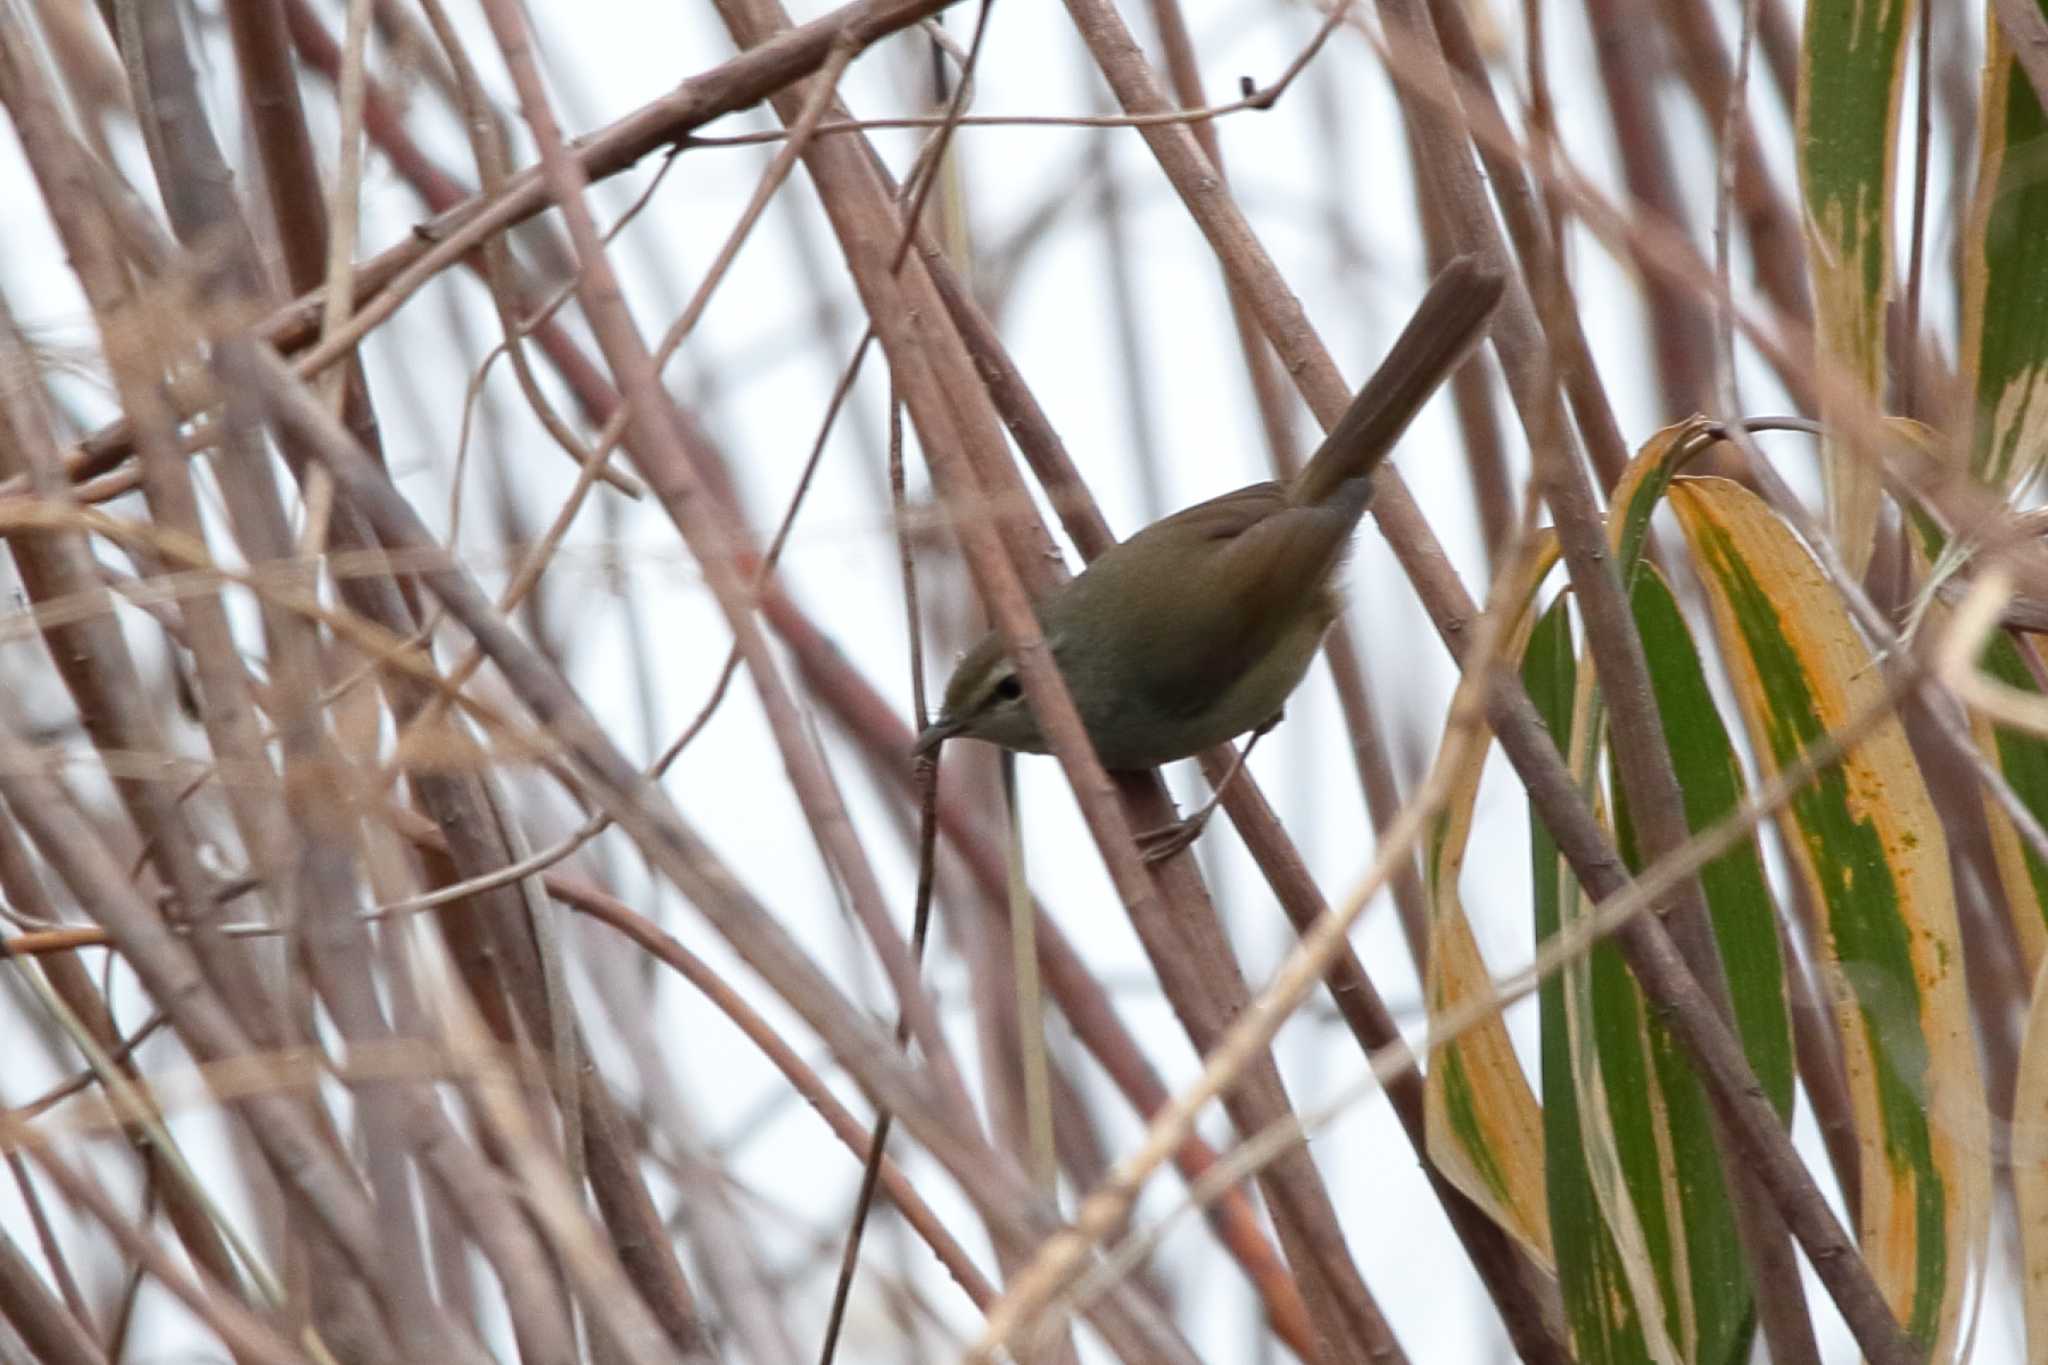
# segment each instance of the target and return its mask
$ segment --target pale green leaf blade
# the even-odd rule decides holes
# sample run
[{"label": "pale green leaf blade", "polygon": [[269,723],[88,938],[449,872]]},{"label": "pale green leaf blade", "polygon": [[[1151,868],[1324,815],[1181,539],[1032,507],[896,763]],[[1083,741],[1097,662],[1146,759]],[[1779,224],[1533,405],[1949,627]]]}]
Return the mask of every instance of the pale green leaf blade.
[{"label": "pale green leaf blade", "polygon": [[[1988,1219],[1987,1123],[1970,1022],[1945,837],[1902,729],[1894,719],[1795,797],[1781,819],[1788,847],[1821,915],[1819,938],[1862,1147],[1861,1240],[1874,1275],[1906,1328],[1941,1361],[1953,1352],[1972,1272],[1981,1264]],[[1804,547],[1762,502],[1733,482],[1682,480],[1670,493],[1712,605],[1716,627],[1759,760],[1771,772],[1781,771],[1872,699],[1882,687],[1879,670],[1836,593]]]},{"label": "pale green leaf blade", "polygon": [[1979,478],[2008,495],[2018,492],[2048,458],[2048,123],[2034,89],[2016,62],[2003,27],[1993,14],[1989,19],[1980,121],[1978,177],[1971,221],[1965,241],[1963,376],[1973,397],[1969,467]]},{"label": "pale green leaf blade", "polygon": [[[1881,412],[1884,385],[1886,307],[1891,283],[1893,190],[1900,91],[1914,6],[1910,0],[1808,0],[1803,38],[1797,106],[1797,136],[1808,260],[1812,279],[1822,416],[1832,430],[1844,429],[1844,414]],[[1850,571],[1861,574],[1873,549],[1881,492],[1878,470],[1850,441],[1824,440],[1822,456],[1830,532]]]}]

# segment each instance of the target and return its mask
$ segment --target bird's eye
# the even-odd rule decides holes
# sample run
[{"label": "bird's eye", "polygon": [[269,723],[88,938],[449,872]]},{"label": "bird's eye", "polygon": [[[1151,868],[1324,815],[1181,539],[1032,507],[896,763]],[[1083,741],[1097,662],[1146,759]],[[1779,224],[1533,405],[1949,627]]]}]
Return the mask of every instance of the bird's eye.
[{"label": "bird's eye", "polygon": [[1022,687],[1017,677],[1012,674],[1004,677],[994,686],[993,695],[999,700],[1007,702],[1019,699],[1022,694]]}]

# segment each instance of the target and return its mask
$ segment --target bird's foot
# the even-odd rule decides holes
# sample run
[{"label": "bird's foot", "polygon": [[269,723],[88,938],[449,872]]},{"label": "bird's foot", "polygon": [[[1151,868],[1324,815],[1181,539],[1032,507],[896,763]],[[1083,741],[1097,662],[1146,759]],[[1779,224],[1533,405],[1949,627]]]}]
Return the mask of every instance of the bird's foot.
[{"label": "bird's foot", "polygon": [[1176,855],[1193,843],[1200,835],[1215,807],[1212,801],[1189,816],[1166,825],[1138,833],[1134,838],[1144,862],[1149,865],[1160,863]]},{"label": "bird's foot", "polygon": [[1206,802],[1192,814],[1171,824],[1136,834],[1135,841],[1146,865],[1156,864],[1174,856],[1190,845],[1200,835],[1207,821],[1222,799],[1224,792],[1241,771],[1258,741],[1284,718],[1284,710],[1254,729],[1244,749],[1236,754],[1229,768]]}]

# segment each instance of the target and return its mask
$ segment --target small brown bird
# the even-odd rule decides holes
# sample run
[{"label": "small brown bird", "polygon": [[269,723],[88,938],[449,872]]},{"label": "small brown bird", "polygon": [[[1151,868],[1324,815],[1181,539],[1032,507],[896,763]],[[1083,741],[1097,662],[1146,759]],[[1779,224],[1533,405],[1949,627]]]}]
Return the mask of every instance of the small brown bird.
[{"label": "small brown bird", "polygon": [[[1261,482],[1195,505],[1155,523],[1110,549],[1035,606],[1042,628],[1102,764],[1109,769],[1142,769],[1184,757],[1276,722],[1343,604],[1333,581],[1372,495],[1372,475],[1421,407],[1479,339],[1504,287],[1499,274],[1462,256],[1441,271],[1394,346],[1300,474],[1289,485]],[[965,736],[1036,754],[1049,750],[999,638],[992,631],[963,656],[947,685],[942,713],[916,740],[919,755],[952,736]]]}]

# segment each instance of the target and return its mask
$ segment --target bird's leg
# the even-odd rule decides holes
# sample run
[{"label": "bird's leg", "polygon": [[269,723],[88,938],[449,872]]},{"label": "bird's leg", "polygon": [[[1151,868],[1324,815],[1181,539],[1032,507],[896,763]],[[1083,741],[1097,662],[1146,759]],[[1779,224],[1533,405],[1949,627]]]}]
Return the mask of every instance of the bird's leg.
[{"label": "bird's leg", "polygon": [[1138,833],[1135,841],[1147,865],[1160,862],[1180,852],[1198,837],[1229,785],[1239,774],[1259,740],[1281,722],[1285,715],[1281,711],[1253,731],[1244,748],[1237,753],[1231,765],[1206,802],[1190,815],[1167,825]]}]

